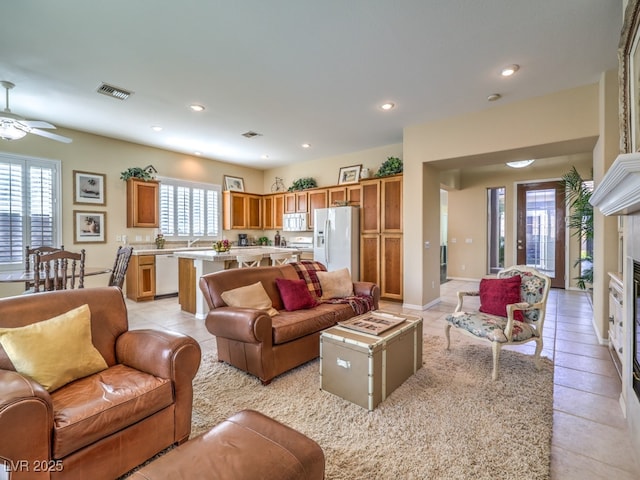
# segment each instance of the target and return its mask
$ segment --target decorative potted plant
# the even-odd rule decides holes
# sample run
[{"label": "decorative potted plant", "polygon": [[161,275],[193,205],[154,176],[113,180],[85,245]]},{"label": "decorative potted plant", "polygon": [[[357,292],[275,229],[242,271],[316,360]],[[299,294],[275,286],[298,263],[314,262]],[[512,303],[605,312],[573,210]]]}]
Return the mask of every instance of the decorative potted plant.
[{"label": "decorative potted plant", "polygon": [[289,187],[288,191],[295,191],[304,190],[317,187],[317,183],[315,179],[310,177],[306,177],[294,181],[291,187]]},{"label": "decorative potted plant", "polygon": [[390,157],[381,165],[375,176],[377,177],[381,177],[398,174],[403,172],[403,161],[397,157]]},{"label": "decorative potted plant", "polygon": [[149,181],[154,179],[154,173],[157,173],[157,171],[153,165],[149,165],[143,168],[137,167],[131,167],[121,173],[121,180],[127,181],[130,178],[136,178],[145,181]]},{"label": "decorative potted plant", "polygon": [[592,255],[593,227],[593,206],[589,203],[592,193],[592,189],[581,176],[574,165],[570,171],[563,176],[561,182],[565,189],[568,202],[569,211],[567,214],[568,226],[572,231],[572,235],[577,236],[581,245],[585,243],[587,248],[583,251],[582,246],[580,256],[574,263],[574,267],[580,266],[580,274],[575,279],[579,288],[584,289],[593,284],[593,259]]}]

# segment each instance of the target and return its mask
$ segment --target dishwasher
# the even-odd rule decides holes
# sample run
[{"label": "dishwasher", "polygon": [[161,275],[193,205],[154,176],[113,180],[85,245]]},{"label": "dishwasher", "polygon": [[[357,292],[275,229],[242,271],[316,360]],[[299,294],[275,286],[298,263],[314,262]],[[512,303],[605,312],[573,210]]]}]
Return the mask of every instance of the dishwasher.
[{"label": "dishwasher", "polygon": [[156,297],[163,296],[174,295],[178,295],[178,258],[170,254],[160,254],[155,256],[156,284]]}]

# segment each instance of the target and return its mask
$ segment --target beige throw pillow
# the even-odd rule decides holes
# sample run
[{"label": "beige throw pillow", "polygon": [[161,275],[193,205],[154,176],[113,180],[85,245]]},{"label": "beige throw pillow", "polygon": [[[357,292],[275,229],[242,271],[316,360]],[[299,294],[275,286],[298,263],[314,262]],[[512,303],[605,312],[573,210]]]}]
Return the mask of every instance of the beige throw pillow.
[{"label": "beige throw pillow", "polygon": [[91,330],[91,315],[88,305],[84,305],[53,318],[18,328],[0,328],[0,341],[9,358],[18,372],[30,377],[50,392],[68,383],[108,368],[104,359],[92,343]]},{"label": "beige throw pillow", "polygon": [[324,272],[320,271],[316,272],[319,281],[323,292],[322,297],[323,300],[334,298],[341,298],[354,295],[353,285],[350,273],[347,267],[339,270],[328,272]]},{"label": "beige throw pillow", "polygon": [[273,308],[271,300],[260,281],[253,284],[226,291],[221,294],[221,298],[228,306],[246,308],[252,308],[266,311],[270,316],[274,316],[278,314],[277,310]]}]

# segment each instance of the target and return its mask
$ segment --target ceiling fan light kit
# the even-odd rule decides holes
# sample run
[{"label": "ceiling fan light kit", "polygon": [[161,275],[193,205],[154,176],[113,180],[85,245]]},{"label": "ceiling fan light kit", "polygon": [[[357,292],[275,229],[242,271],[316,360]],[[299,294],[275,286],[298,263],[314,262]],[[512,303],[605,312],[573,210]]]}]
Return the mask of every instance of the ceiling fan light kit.
[{"label": "ceiling fan light kit", "polygon": [[5,109],[0,114],[0,139],[5,140],[18,140],[30,133],[64,143],[71,143],[73,139],[42,130],[40,129],[55,129],[56,127],[47,122],[41,121],[29,121],[12,113],[9,107],[9,91],[15,87],[14,83],[7,81],[0,81],[0,84],[6,89],[5,104]]}]

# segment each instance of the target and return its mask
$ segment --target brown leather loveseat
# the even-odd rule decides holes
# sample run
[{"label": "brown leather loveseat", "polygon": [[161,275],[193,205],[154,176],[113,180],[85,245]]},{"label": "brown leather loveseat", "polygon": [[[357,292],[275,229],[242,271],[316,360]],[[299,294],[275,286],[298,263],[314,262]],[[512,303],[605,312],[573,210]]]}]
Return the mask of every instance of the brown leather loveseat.
[{"label": "brown leather loveseat", "polygon": [[[201,355],[199,344],[189,336],[173,332],[154,330],[129,330],[126,306],[120,288],[105,287],[40,293],[0,299],[0,328],[14,331],[32,324],[45,325],[47,320],[86,305],[90,311],[90,335],[85,335],[105,361],[102,370],[48,391],[30,377],[18,373],[5,348],[5,336],[0,349],[0,457],[12,472],[11,479],[115,479],[170,445],[185,442],[190,435],[193,392],[192,381],[199,367]],[[28,357],[30,348],[20,354]]]},{"label": "brown leather loveseat", "polygon": [[[319,356],[319,339],[321,331],[356,315],[354,309],[347,303],[321,303],[312,308],[286,312],[276,282],[277,278],[299,280],[299,275],[292,264],[276,266],[230,269],[201,276],[199,285],[210,309],[205,320],[207,329],[216,337],[218,359],[256,376],[266,385],[278,375],[314,359]],[[265,310],[227,306],[221,295],[226,291],[250,285],[260,282],[271,300],[272,305],[279,313],[271,318]],[[372,310],[378,309],[380,290],[376,284],[369,282],[353,282],[353,294],[371,297]]]}]

